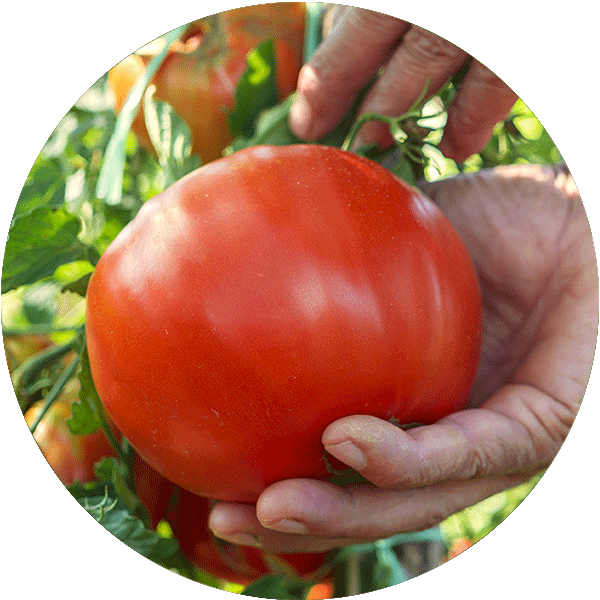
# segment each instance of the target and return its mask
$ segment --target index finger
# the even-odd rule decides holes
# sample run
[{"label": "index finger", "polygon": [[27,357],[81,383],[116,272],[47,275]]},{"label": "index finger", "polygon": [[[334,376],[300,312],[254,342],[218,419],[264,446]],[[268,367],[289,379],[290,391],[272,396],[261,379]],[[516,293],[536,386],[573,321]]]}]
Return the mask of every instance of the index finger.
[{"label": "index finger", "polygon": [[316,51],[311,59],[301,70],[298,81],[298,95],[290,111],[290,127],[299,138],[315,140],[329,132],[346,113],[359,90],[367,84],[391,55],[403,32],[408,28],[409,24],[396,18],[369,10],[356,8],[347,8],[341,15],[330,33]]}]

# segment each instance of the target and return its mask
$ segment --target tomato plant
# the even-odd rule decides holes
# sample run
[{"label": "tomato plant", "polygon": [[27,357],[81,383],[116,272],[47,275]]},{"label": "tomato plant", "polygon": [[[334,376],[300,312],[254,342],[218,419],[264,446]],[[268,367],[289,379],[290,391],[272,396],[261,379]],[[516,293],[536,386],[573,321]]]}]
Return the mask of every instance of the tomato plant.
[{"label": "tomato plant", "polygon": [[46,348],[52,344],[51,340],[46,335],[32,334],[26,335],[18,335],[4,336],[3,341],[4,349],[8,366],[9,372],[12,375],[16,368],[28,358],[37,352]]},{"label": "tomato plant", "polygon": [[475,375],[480,348],[481,302],[477,277],[468,254],[456,232],[433,203],[377,163],[329,146],[250,147],[196,170],[148,202],[100,258],[87,290],[86,333],[92,376],[108,414],[141,456],[165,477],[184,488],[206,497],[252,503],[271,482],[295,477],[330,478],[320,439],[325,426],[342,416],[367,413],[403,425],[432,422],[464,405]]},{"label": "tomato plant", "polygon": [[[303,14],[298,11],[285,21],[271,27],[268,20],[258,20],[233,12],[230,16],[226,13],[193,22],[184,36],[171,45],[167,57],[152,80],[156,98],[168,102],[191,129],[193,142],[192,153],[200,155],[203,164],[220,157],[223,150],[233,139],[227,121],[228,112],[234,108],[236,86],[247,68],[246,55],[261,41],[273,36],[277,60],[276,77],[279,96],[284,97],[294,90],[302,60],[301,49],[297,40],[303,29]],[[144,71],[149,61],[162,48],[158,40],[129,56],[109,71],[108,80],[114,92],[117,112],[122,108],[132,87]],[[135,116],[132,128],[144,146],[152,148],[142,109]],[[284,24],[294,23],[287,34]]]},{"label": "tomato plant", "polygon": [[318,553],[270,555],[259,549],[237,545],[217,539],[209,529],[207,523],[209,513],[213,504],[211,500],[191,493],[174,484],[162,476],[136,455],[134,465],[135,486],[138,496],[149,512],[151,523],[154,527],[162,520],[167,521],[184,555],[194,565],[217,578],[245,585],[268,573],[275,573],[286,576],[310,576],[323,566],[328,553]]},{"label": "tomato plant", "polygon": [[[71,416],[71,404],[78,399],[78,381],[72,379],[59,398],[52,404],[35,429],[33,436],[50,466],[62,483],[68,485],[78,481],[82,483],[94,480],[94,464],[107,456],[114,456],[114,452],[104,434],[101,430],[85,435],[76,435],[71,432],[66,422]],[[25,419],[28,425],[32,425],[42,410],[45,402],[41,399],[25,412]]]}]

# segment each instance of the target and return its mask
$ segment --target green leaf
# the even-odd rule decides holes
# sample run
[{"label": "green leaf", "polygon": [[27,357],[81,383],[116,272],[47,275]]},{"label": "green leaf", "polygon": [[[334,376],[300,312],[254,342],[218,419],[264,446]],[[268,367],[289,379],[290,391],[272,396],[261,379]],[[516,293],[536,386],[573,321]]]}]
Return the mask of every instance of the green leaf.
[{"label": "green leaf", "polygon": [[36,209],[15,219],[10,229],[6,246],[2,274],[2,294],[20,286],[34,283],[53,274],[58,266],[77,260],[89,258],[94,251],[77,239],[81,228],[79,220],[64,209],[45,206]]},{"label": "green leaf", "polygon": [[23,313],[31,325],[46,325],[52,323],[58,309],[58,287],[53,283],[48,281],[44,281],[26,288],[23,295]]},{"label": "green leaf", "polygon": [[87,288],[93,272],[88,272],[80,277],[74,281],[67,283],[61,287],[61,292],[67,292],[67,291],[75,293],[85,298],[87,292]]},{"label": "green leaf", "polygon": [[147,130],[165,177],[165,187],[167,187],[188,173],[200,166],[200,162],[197,156],[192,156],[192,137],[190,129],[186,123],[179,117],[170,104],[153,98],[153,85],[146,92],[144,99],[144,113]]},{"label": "green leaf", "polygon": [[75,435],[91,434],[95,432],[102,426],[102,405],[94,384],[91,373],[89,362],[89,358],[86,347],[82,354],[79,378],[81,386],[79,393],[79,401],[72,403],[71,406],[72,416],[66,422],[71,432]]},{"label": "green leaf", "polygon": [[[117,498],[111,498],[107,493],[103,496],[81,496],[77,498],[78,502],[106,529],[113,535],[132,549],[149,559],[159,563],[173,556],[179,548],[178,542],[174,539],[160,537],[156,532],[146,527],[140,519],[132,515],[125,509],[119,507]],[[79,487],[79,494],[84,488]]]},{"label": "green leaf", "polygon": [[136,115],[145,90],[166,57],[168,53],[170,45],[186,31],[188,24],[175,28],[164,36],[164,48],[148,64],[145,71],[132,88],[117,118],[114,131],[108,143],[103,163],[100,171],[96,188],[96,195],[110,204],[117,204],[121,201],[123,182],[123,176],[125,164],[125,142],[132,123]]},{"label": "green leaf", "polygon": [[300,143],[300,139],[296,138],[289,128],[288,123],[289,110],[293,101],[293,96],[290,96],[280,104],[273,107],[262,112],[256,123],[254,133],[248,137],[241,136],[235,139],[232,143],[225,151],[226,155],[248,147],[262,144],[273,145],[287,145]]},{"label": "green leaf", "polygon": [[17,202],[13,218],[26,215],[36,208],[43,206],[58,207],[65,201],[66,175],[62,168],[60,160],[55,158],[49,159],[40,154],[36,160],[28,176]]},{"label": "green leaf", "polygon": [[262,598],[285,600],[301,600],[305,598],[308,591],[315,582],[271,575],[267,575],[248,585],[240,595]]},{"label": "green leaf", "polygon": [[118,497],[130,512],[140,518],[147,525],[150,521],[147,511],[135,494],[130,488],[127,482],[128,473],[125,464],[120,462],[115,457],[106,457],[94,465],[94,473],[99,480],[111,482]]},{"label": "green leaf", "polygon": [[248,53],[246,59],[248,67],[237,84],[235,95],[235,106],[233,110],[228,116],[228,125],[231,132],[234,136],[242,135],[249,138],[253,133],[254,123],[262,111],[275,105],[278,100],[278,94],[276,76],[276,58],[273,40],[271,39],[260,44]]}]

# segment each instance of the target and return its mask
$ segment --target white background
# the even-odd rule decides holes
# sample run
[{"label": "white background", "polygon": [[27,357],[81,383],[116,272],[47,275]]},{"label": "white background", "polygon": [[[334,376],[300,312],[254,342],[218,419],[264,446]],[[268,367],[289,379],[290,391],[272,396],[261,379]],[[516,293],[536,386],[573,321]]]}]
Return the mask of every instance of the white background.
[{"label": "white background", "polygon": [[[205,2],[128,2],[112,0],[84,3],[71,0],[37,4],[13,3],[3,18],[2,46],[1,143],[2,194],[0,219],[2,240],[6,239],[8,224],[23,183],[41,147],[63,115],[99,76],[136,48],[176,26],[212,12],[239,5],[241,0],[209,4]],[[598,59],[596,20],[589,2],[574,0],[554,9],[549,2],[490,3],[473,2],[451,3],[432,0],[425,3],[400,3],[370,2],[367,7],[387,12],[430,29],[462,47],[498,74],[520,95],[546,127],[570,166],[587,209],[594,235],[598,239],[598,131],[597,121]],[[25,599],[47,593],[52,597],[60,591],[76,598],[79,591],[90,599],[176,597],[181,600],[200,597],[223,598],[224,593],[205,588],[159,568],[118,542],[76,505],[43,460],[18,410],[5,368],[0,372],[1,415],[4,434],[0,436],[2,491],[0,501],[3,590]],[[524,598],[533,593],[546,599],[563,598],[579,589],[592,589],[598,568],[597,484],[599,453],[598,368],[596,364],[582,409],[562,451],[536,489],[508,520],[470,551],[450,563],[402,586],[375,593],[382,600],[402,595],[423,598],[451,597]]]}]

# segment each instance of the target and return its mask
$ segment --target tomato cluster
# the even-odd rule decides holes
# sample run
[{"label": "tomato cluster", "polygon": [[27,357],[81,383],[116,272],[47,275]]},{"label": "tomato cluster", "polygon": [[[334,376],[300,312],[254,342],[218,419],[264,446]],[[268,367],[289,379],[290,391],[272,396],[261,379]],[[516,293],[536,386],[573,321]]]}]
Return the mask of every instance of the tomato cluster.
[{"label": "tomato cluster", "polygon": [[369,414],[401,424],[430,423],[464,406],[474,378],[480,349],[481,301],[477,276],[462,241],[436,205],[380,165],[332,147],[301,145],[279,147],[251,147],[198,169],[146,203],[135,219],[123,230],[100,259],[88,287],[86,332],[93,379],[109,415],[144,459],[169,480],[194,493],[211,498],[252,503],[267,486],[279,480],[298,477],[330,478],[320,437],[327,424],[346,415]]}]

